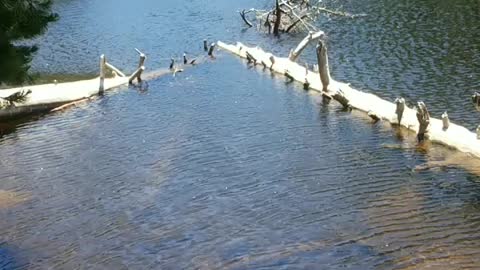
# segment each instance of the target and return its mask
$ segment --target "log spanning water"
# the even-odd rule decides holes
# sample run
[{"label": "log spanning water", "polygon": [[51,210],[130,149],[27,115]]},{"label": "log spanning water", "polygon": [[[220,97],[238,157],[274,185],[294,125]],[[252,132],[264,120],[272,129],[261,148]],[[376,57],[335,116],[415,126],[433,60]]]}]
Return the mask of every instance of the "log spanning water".
[{"label": "log spanning water", "polygon": [[[163,69],[157,70],[144,74],[145,67],[146,55],[137,49],[135,49],[138,53],[140,58],[137,69],[130,75],[128,76],[107,61],[104,54],[100,56],[100,68],[99,76],[93,79],[62,83],[54,83],[13,88],[0,90],[0,120],[8,119],[30,114],[46,112],[62,109],[88,99],[93,96],[102,94],[106,91],[111,90],[123,85],[132,84],[136,81],[141,84],[142,79],[150,79],[173,73],[182,72],[184,67],[193,65],[201,62],[201,59],[192,59],[182,65],[177,66],[173,65],[168,69]],[[113,78],[106,78],[107,70],[112,72]],[[213,55],[213,43],[210,54]]]},{"label": "log spanning water", "polygon": [[404,98],[399,98],[393,102],[385,100],[373,94],[362,92],[351,87],[347,84],[333,80],[330,76],[328,66],[328,55],[324,43],[320,41],[317,49],[319,72],[312,71],[288,58],[277,57],[257,47],[249,47],[241,43],[231,45],[218,41],[218,47],[246,59],[253,64],[260,64],[274,72],[279,73],[304,84],[304,87],[320,92],[327,99],[334,99],[341,103],[344,107],[356,109],[366,113],[376,121],[382,120],[387,121],[393,125],[399,125],[417,133],[419,140],[425,139],[451,147],[475,157],[480,158],[480,134],[470,131],[466,128],[449,121],[448,117],[445,113],[441,119],[431,118],[424,103],[419,101],[417,109],[406,107]]},{"label": "log spanning water", "polygon": [[[106,61],[105,55],[100,55],[100,71],[99,77],[91,79],[72,82],[47,84],[5,89],[0,91],[0,119],[5,119],[40,112],[45,112],[61,108],[89,98],[94,95],[103,94],[105,90],[110,90],[125,84],[133,83],[135,79],[141,83],[141,75],[145,68],[143,65],[146,59],[146,55],[137,50],[140,55],[140,63],[138,68],[132,75],[128,77],[116,67]],[[113,78],[106,78],[107,69],[111,70],[113,74]]]}]

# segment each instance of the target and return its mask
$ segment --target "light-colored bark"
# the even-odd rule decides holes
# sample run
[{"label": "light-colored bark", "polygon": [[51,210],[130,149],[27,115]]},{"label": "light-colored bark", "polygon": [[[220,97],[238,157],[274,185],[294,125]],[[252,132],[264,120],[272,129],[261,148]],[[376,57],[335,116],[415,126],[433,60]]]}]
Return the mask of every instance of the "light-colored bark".
[{"label": "light-colored bark", "polygon": [[323,31],[319,31],[314,33],[313,32],[309,32],[309,33],[297,46],[290,55],[289,58],[292,61],[296,61],[296,60],[309,43],[320,38],[320,37],[324,36],[324,32]]}]

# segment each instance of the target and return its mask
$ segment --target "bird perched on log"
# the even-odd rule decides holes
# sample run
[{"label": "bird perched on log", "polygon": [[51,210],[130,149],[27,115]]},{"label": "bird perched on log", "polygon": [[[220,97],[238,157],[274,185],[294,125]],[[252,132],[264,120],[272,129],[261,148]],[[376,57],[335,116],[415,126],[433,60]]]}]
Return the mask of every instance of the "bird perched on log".
[{"label": "bird perched on log", "polygon": [[175,62],[174,58],[171,58],[171,62],[169,68],[172,69],[174,68]]},{"label": "bird perched on log", "polygon": [[6,97],[4,97],[0,98],[8,102],[9,106],[15,106],[14,102],[15,103],[23,103],[27,100],[27,96],[33,92],[30,90],[22,90],[17,92],[16,92]]},{"label": "bird perched on log", "polygon": [[183,55],[183,59],[185,66],[188,62],[187,57],[186,58],[186,53],[184,53]]}]

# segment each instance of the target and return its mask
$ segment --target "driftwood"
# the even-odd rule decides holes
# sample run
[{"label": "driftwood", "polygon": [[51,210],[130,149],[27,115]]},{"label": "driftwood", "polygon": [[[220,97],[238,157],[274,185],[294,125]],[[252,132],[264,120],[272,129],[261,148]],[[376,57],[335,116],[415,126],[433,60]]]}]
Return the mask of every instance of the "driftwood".
[{"label": "driftwood", "polygon": [[243,20],[248,26],[249,27],[253,27],[253,25],[246,17],[246,13],[245,9],[239,12],[241,17]]},{"label": "driftwood", "polygon": [[277,37],[281,33],[318,31],[315,22],[320,14],[326,14],[350,18],[354,18],[360,16],[365,16],[365,14],[356,15],[341,11],[332,10],[322,6],[322,1],[316,1],[316,3],[311,3],[311,0],[275,0],[273,7],[269,10],[257,10],[253,8],[246,10],[239,11],[240,16],[245,24],[250,28],[254,26],[254,22],[248,19],[246,15],[252,12],[256,14],[255,18],[257,23],[257,29],[261,30],[265,29],[269,34],[273,33]]},{"label": "driftwood", "polygon": [[395,103],[382,99],[375,95],[368,93],[362,92],[352,88],[347,84],[335,81],[331,78],[327,68],[328,64],[328,57],[326,48],[324,43],[321,43],[317,46],[319,67],[319,74],[313,71],[305,72],[305,67],[287,58],[277,57],[257,47],[249,47],[239,43],[236,45],[229,45],[222,42],[218,42],[219,47],[243,58],[246,58],[246,51],[258,60],[259,63],[263,62],[267,63],[272,61],[268,59],[274,59],[271,67],[272,72],[283,74],[288,70],[288,74],[300,83],[309,82],[309,88],[331,97],[340,102],[344,106],[368,113],[376,118],[407,129],[419,134],[423,134],[424,138],[436,143],[443,144],[469,154],[480,158],[480,126],[475,133],[461,126],[449,121],[449,126],[447,130],[444,130],[443,120],[430,117],[424,104],[419,104],[419,116],[417,119],[417,109],[406,107],[404,99],[397,99]]}]

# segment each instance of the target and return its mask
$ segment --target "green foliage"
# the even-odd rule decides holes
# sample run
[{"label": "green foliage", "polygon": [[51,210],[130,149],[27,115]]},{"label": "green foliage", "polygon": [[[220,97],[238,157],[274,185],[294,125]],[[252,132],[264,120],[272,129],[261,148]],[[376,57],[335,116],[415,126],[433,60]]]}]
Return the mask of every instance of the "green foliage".
[{"label": "green foliage", "polygon": [[50,11],[52,0],[0,0],[0,85],[5,83],[12,84],[19,84],[24,82],[29,79],[28,72],[33,54],[37,50],[36,46],[23,46],[15,45],[15,42],[31,38],[43,33],[46,29],[49,22],[52,22],[58,19],[58,15]]}]

